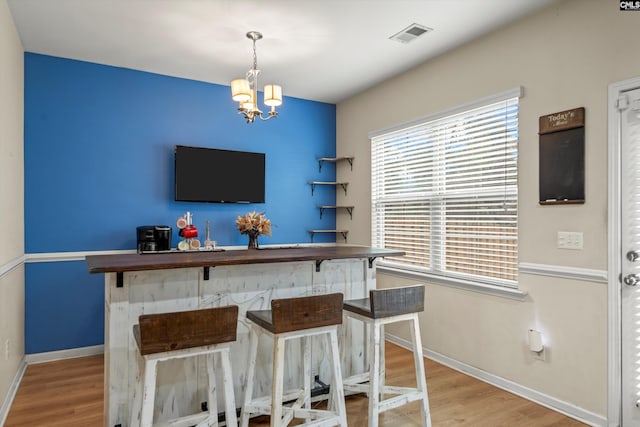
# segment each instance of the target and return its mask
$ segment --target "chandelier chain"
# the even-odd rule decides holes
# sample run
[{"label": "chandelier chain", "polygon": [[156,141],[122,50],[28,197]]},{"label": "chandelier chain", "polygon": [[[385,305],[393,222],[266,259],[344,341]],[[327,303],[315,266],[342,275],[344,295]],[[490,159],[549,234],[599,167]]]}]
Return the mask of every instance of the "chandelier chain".
[{"label": "chandelier chain", "polygon": [[257,54],[256,45],[256,41],[257,40],[253,39],[253,69],[256,70],[257,70]]}]

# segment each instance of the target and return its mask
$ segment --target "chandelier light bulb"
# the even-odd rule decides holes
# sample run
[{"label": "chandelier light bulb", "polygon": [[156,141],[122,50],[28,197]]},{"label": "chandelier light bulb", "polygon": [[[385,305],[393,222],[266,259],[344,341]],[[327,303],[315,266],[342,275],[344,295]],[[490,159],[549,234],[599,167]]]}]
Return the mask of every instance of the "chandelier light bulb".
[{"label": "chandelier light bulb", "polygon": [[254,102],[253,101],[252,97],[249,97],[246,101],[242,102],[240,102],[240,106],[242,110],[249,112],[252,112],[256,110],[256,106]]}]

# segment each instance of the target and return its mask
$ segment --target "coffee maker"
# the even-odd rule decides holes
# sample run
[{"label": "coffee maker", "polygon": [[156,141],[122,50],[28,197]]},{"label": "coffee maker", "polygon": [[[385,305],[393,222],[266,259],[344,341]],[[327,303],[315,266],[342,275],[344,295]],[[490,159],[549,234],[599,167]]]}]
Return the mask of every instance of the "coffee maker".
[{"label": "coffee maker", "polygon": [[172,229],[170,226],[160,225],[153,225],[149,226],[137,226],[137,249],[138,253],[168,251],[171,249],[171,243]]}]

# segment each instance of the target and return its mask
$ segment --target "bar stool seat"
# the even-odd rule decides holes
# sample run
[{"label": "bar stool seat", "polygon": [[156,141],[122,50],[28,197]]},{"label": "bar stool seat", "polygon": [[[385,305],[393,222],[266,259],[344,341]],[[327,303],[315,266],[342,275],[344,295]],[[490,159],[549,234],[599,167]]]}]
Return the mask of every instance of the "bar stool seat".
[{"label": "bar stool seat", "polygon": [[130,426],[152,426],[155,401],[157,366],[158,362],[205,355],[208,377],[208,411],[182,417],[167,421],[162,425],[177,425],[218,426],[216,379],[214,373],[214,354],[220,354],[223,374],[226,426],[237,426],[237,420],[231,367],[229,355],[230,344],[236,340],[238,305],[215,308],[177,312],[141,315],[138,324],[133,326],[133,333],[139,352],[139,366]]},{"label": "bar stool seat", "polygon": [[[424,311],[424,285],[396,288],[371,290],[369,298],[344,301],[343,307],[345,316],[357,319],[368,325],[369,334],[368,351],[369,371],[345,378],[343,382],[345,391],[367,393],[369,399],[368,426],[377,427],[379,414],[390,409],[398,407],[414,401],[421,401],[422,425],[430,427],[431,422],[418,317],[418,313]],[[413,351],[417,385],[415,388],[390,386],[385,385],[384,325],[408,320],[411,325],[411,333],[414,347]],[[396,395],[385,399],[386,394]]]},{"label": "bar stool seat", "polygon": [[[247,311],[246,316],[252,323],[248,369],[246,377],[244,402],[241,411],[241,426],[247,427],[251,416],[256,415],[271,415],[270,426],[286,427],[294,418],[302,418],[307,426],[324,426],[347,425],[337,334],[338,327],[342,322],[342,311],[343,295],[339,293],[314,296],[271,300],[271,310]],[[327,410],[311,409],[311,341],[312,336],[324,336],[328,341],[329,356],[333,381],[330,387],[331,396]],[[262,333],[272,336],[274,343],[273,356],[272,395],[253,398],[253,382],[255,374],[258,343]],[[284,391],[284,364],[285,342],[293,339],[301,339],[303,348],[303,384],[301,389]],[[284,401],[293,403],[284,407]]]}]

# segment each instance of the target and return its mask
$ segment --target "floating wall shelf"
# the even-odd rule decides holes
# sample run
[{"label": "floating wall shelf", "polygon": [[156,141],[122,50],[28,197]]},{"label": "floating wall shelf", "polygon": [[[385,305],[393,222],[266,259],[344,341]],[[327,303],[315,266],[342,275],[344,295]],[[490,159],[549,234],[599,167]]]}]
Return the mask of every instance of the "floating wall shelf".
[{"label": "floating wall shelf", "polygon": [[350,230],[326,230],[316,229],[314,230],[308,230],[311,236],[311,241],[313,244],[313,240],[314,234],[321,233],[332,233],[341,234],[346,244],[347,240],[347,235],[349,231]]},{"label": "floating wall shelf", "polygon": [[346,182],[329,182],[317,181],[313,181],[308,183],[311,185],[312,192],[312,196],[314,194],[315,186],[318,185],[326,185],[341,186],[345,192],[345,196],[346,196],[348,183]]},{"label": "floating wall shelf", "polygon": [[333,158],[327,157],[318,158],[319,168],[319,172],[321,172],[323,162],[327,162],[336,163],[342,161],[347,161],[350,165],[352,171],[353,169],[353,163],[354,157],[352,156],[344,156],[342,157],[337,157]]},{"label": "floating wall shelf", "polygon": [[[341,157],[325,157],[317,158],[319,166],[319,172],[322,171],[323,162],[336,163],[343,161],[348,162],[352,172],[354,156],[343,156]],[[312,229],[307,231],[310,233],[312,244],[314,239],[314,235],[320,233],[330,233],[339,234],[343,237],[345,244],[347,241],[347,237],[349,230],[343,229]],[[351,219],[353,219],[353,212],[354,206],[338,205],[318,205],[317,207],[320,213],[320,219],[322,219],[323,214],[326,209],[345,209],[349,214]],[[311,194],[314,195],[316,185],[324,185],[341,186],[343,189],[346,197],[347,193],[348,182],[337,182],[315,181],[308,182],[311,186]]]},{"label": "floating wall shelf", "polygon": [[324,205],[320,206],[316,206],[319,208],[320,215],[320,219],[322,219],[322,217],[324,210],[329,209],[338,209],[343,208],[341,209],[346,209],[352,220],[352,215],[354,207],[354,206],[331,205],[330,205]]}]

